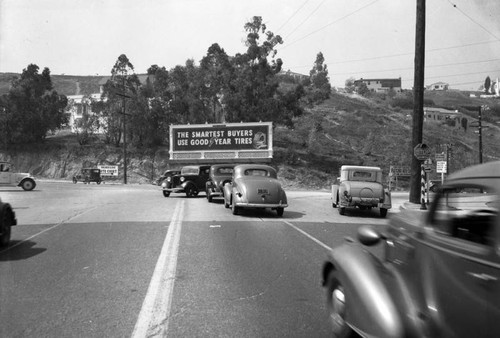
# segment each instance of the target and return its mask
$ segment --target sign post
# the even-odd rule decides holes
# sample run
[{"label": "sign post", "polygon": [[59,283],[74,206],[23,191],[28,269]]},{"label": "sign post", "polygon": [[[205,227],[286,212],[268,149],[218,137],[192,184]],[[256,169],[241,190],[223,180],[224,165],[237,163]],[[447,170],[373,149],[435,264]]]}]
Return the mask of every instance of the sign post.
[{"label": "sign post", "polygon": [[425,210],[427,209],[425,201],[426,185],[426,168],[424,162],[430,158],[431,153],[431,149],[427,145],[423,143],[419,143],[414,149],[414,155],[421,163],[421,196],[420,194],[421,205],[420,209]]}]

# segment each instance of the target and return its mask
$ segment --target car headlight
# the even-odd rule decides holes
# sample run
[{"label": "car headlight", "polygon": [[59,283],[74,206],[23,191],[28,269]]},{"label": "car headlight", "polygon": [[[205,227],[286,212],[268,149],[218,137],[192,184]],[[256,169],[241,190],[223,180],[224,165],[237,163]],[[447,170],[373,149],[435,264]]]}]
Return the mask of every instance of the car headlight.
[{"label": "car headlight", "polygon": [[167,177],[166,180],[167,182],[171,182],[171,177]]},{"label": "car headlight", "polygon": [[185,177],[181,177],[180,180],[180,182],[184,182],[185,181]]},{"label": "car headlight", "polygon": [[161,186],[163,187],[161,188],[166,188],[167,187],[167,183],[166,182],[162,182]]}]

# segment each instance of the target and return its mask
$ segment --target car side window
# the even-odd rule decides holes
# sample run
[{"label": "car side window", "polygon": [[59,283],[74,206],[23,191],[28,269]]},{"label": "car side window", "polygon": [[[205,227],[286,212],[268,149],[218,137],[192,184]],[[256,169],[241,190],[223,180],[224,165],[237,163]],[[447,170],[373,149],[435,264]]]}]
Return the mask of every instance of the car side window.
[{"label": "car side window", "polygon": [[448,188],[444,190],[438,195],[433,215],[431,220],[431,224],[437,233],[466,241],[489,246],[494,244],[495,228],[496,220],[498,216],[500,196],[488,187],[474,186],[456,186],[458,187]]}]

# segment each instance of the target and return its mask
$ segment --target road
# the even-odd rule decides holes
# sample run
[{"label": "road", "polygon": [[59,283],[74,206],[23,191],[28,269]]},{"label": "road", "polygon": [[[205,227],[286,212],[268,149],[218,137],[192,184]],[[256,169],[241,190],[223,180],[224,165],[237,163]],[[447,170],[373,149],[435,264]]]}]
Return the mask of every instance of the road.
[{"label": "road", "polygon": [[[375,212],[354,212],[347,216],[340,216],[332,206],[328,192],[288,191],[289,205],[281,219],[272,211],[243,211],[241,215],[234,215],[221,203],[208,203],[204,195],[189,199],[178,193],[164,199],[158,187],[141,185],[79,184],[41,181],[33,192],[26,192],[16,188],[0,188],[0,197],[14,207],[20,225],[13,228],[11,246],[0,251],[0,337],[126,337],[164,336],[177,337],[329,337],[324,291],[320,284],[320,271],[329,249],[341,244],[345,236],[355,236],[357,227],[363,223],[383,227],[386,221]],[[408,195],[394,195],[392,214]],[[380,254],[381,247],[374,252]]]}]

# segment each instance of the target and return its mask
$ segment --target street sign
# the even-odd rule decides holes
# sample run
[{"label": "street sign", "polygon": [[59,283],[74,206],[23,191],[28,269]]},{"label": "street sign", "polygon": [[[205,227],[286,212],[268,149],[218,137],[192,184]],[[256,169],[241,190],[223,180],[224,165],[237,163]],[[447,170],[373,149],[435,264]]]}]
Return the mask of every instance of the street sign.
[{"label": "street sign", "polygon": [[436,166],[436,172],[439,173],[447,173],[447,161],[437,161]]},{"label": "street sign", "polygon": [[446,161],[446,154],[444,153],[436,153],[435,156],[435,161]]},{"label": "street sign", "polygon": [[414,149],[414,155],[418,160],[423,161],[429,158],[430,158],[431,153],[431,149],[425,144],[418,144]]}]

